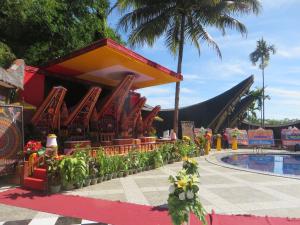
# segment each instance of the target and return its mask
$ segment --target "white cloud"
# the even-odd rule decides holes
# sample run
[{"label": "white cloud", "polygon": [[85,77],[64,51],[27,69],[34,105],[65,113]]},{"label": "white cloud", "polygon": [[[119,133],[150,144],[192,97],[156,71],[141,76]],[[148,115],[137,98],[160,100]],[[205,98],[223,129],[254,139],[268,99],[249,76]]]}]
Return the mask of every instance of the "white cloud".
[{"label": "white cloud", "polygon": [[174,91],[171,87],[167,87],[162,85],[162,86],[149,87],[147,88],[139,89],[138,93],[139,92],[142,95],[146,97],[156,95],[154,96],[161,95],[171,95],[175,92]]},{"label": "white cloud", "polygon": [[264,8],[276,8],[278,9],[283,7],[292,5],[296,3],[299,3],[299,0],[261,0],[259,1],[263,4]]},{"label": "white cloud", "polygon": [[190,88],[183,87],[180,89],[180,93],[187,94],[195,93],[195,91],[194,90]]},{"label": "white cloud", "polygon": [[202,84],[206,83],[206,79],[203,77],[199,75],[195,74],[193,74],[185,73],[184,76],[184,81],[190,81],[194,82],[198,84]]},{"label": "white cloud", "polygon": [[289,90],[280,88],[276,88],[270,87],[267,89],[268,93],[270,93],[270,94],[272,98],[272,95],[282,98],[286,98],[287,100],[294,99],[296,99],[300,104],[300,91],[298,90]]},{"label": "white cloud", "polygon": [[278,48],[277,54],[282,57],[285,58],[299,58],[300,56],[300,46],[295,46],[293,47],[288,47]]}]

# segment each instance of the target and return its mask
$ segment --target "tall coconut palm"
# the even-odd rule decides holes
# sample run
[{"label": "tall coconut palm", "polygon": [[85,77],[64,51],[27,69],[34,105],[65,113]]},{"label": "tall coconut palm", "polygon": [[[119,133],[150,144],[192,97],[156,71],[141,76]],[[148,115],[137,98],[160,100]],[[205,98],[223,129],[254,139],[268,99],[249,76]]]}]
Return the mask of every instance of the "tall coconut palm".
[{"label": "tall coconut palm", "polygon": [[[207,31],[206,27],[217,27],[224,35],[227,28],[231,29],[235,29],[241,33],[246,35],[246,27],[238,20],[233,17],[239,14],[259,13],[260,7],[260,0],[168,0],[117,0],[116,6],[123,15],[119,21],[118,25],[126,31],[130,31],[128,42],[131,46],[139,46],[145,44],[152,46],[159,37],[164,36],[166,46],[173,54],[178,56],[177,73],[182,74],[182,63],[184,46],[188,40],[197,48],[199,53],[201,48],[200,41],[205,42],[214,49],[221,59],[221,51],[216,43]],[[178,118],[179,104],[180,82],[176,83],[174,120],[173,127],[176,133],[178,130]]]},{"label": "tall coconut palm", "polygon": [[261,39],[257,41],[257,45],[255,50],[250,55],[250,60],[254,66],[255,65],[256,65],[258,61],[260,61],[259,66],[259,67],[262,71],[262,78],[263,82],[262,89],[262,121],[261,125],[264,129],[265,123],[265,84],[264,71],[267,66],[268,66],[270,58],[270,53],[275,54],[276,52],[275,46],[273,45],[268,45],[266,41],[262,38]]}]

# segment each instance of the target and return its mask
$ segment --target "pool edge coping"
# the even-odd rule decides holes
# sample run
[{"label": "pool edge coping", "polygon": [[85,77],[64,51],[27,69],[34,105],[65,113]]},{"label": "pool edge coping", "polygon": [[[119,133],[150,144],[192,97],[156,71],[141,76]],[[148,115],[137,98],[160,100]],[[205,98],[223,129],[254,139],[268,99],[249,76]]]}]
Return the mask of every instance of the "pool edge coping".
[{"label": "pool edge coping", "polygon": [[270,176],[277,177],[285,178],[289,179],[300,180],[300,176],[297,177],[292,175],[283,175],[267,172],[260,171],[233,166],[225,163],[221,161],[221,157],[223,157],[236,154],[240,155],[243,154],[281,154],[299,155],[300,155],[300,154],[295,153],[284,150],[268,150],[268,153],[265,152],[261,153],[257,153],[250,150],[242,150],[244,151],[237,150],[239,151],[234,150],[230,150],[230,151],[223,152],[225,151],[219,152],[213,152],[213,154],[209,155],[206,156],[205,159],[207,162],[212,164],[218,166],[230,169],[247,172],[257,174]]}]

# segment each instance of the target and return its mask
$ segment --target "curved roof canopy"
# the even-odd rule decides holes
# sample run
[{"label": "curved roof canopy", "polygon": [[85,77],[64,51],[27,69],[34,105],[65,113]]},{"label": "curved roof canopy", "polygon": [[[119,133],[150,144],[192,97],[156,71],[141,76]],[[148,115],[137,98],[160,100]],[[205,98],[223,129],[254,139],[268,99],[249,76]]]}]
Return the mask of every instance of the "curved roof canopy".
[{"label": "curved roof canopy", "polygon": [[55,75],[69,78],[82,80],[101,85],[112,86],[116,86],[123,77],[129,74],[135,74],[136,78],[133,85],[134,89],[175,82],[182,81],[182,75],[174,72],[154,62],[149,60],[121,45],[109,39],[103,39],[83,48],[78,50],[64,57],[52,61],[41,67],[48,75]]}]

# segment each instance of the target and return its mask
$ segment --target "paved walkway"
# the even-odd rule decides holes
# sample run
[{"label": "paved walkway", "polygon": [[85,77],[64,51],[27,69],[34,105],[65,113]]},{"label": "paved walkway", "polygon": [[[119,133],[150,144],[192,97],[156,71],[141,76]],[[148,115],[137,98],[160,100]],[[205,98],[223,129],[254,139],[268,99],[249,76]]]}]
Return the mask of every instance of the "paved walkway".
[{"label": "paved walkway", "polygon": [[[243,214],[264,215],[284,217],[296,217],[300,218],[300,180],[259,174],[222,167],[208,162],[204,156],[196,159],[199,163],[201,177],[200,182],[200,197],[205,208],[209,213],[213,208],[217,213],[228,214]],[[67,192],[70,194],[102,199],[115,200],[141,204],[157,206],[166,204],[168,195],[168,176],[173,175],[181,169],[182,163],[178,162],[152,171],[148,171],[122,178],[112,180],[78,190]],[[7,206],[0,204],[0,221],[15,220],[22,220],[31,219],[40,216],[40,212],[31,210]]]}]

